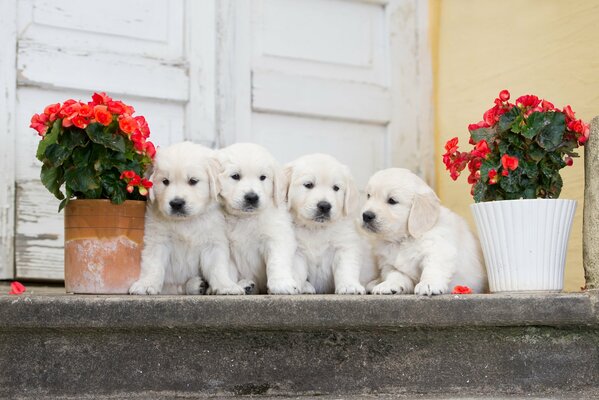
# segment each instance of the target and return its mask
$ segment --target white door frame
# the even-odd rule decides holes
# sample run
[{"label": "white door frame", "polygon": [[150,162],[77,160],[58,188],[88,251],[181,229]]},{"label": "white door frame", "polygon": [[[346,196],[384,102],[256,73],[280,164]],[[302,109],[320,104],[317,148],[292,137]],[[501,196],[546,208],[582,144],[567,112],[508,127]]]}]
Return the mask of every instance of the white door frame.
[{"label": "white door frame", "polygon": [[14,237],[15,229],[14,225],[15,195],[15,134],[16,92],[16,60],[17,38],[17,0],[2,0],[0,4],[0,39],[3,44],[0,48],[0,279],[14,279]]},{"label": "white door frame", "polygon": [[[392,96],[391,117],[388,127],[390,139],[385,157],[387,166],[397,166],[411,169],[432,185],[434,181],[434,145],[431,52],[429,38],[429,6],[427,1],[417,0],[366,0],[378,4],[385,8],[390,64],[397,66],[396,70],[389,71],[391,93],[406,94]],[[220,145],[227,145],[239,141],[247,141],[251,137],[252,119],[251,55],[252,41],[252,0],[219,0],[216,9],[217,20],[216,29],[217,33],[216,90],[217,97],[216,112],[216,125],[217,139]]]}]

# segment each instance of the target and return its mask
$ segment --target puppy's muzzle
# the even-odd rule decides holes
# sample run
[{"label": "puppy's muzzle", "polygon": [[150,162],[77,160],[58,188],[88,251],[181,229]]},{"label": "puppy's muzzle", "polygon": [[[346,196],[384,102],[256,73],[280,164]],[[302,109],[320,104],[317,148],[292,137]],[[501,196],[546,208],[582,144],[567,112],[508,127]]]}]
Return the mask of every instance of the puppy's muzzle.
[{"label": "puppy's muzzle", "polygon": [[317,211],[314,218],[317,222],[323,222],[326,220],[330,219],[330,212],[332,208],[332,206],[329,202],[325,201],[319,201],[317,204]]},{"label": "puppy's muzzle", "polygon": [[186,213],[185,207],[186,203],[184,199],[176,197],[168,203],[171,209],[171,214],[174,215],[185,215]]},{"label": "puppy's muzzle", "polygon": [[244,209],[247,210],[251,210],[257,208],[260,199],[258,195],[254,192],[249,192],[244,195]]},{"label": "puppy's muzzle", "polygon": [[376,215],[374,212],[370,211],[365,211],[362,215],[363,222],[363,226],[364,228],[373,232],[377,232],[376,219]]}]

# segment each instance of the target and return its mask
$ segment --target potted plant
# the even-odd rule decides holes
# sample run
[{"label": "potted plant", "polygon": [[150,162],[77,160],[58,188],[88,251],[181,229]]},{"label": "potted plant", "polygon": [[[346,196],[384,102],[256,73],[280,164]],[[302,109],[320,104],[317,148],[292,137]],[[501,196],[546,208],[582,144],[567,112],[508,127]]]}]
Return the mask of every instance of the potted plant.
[{"label": "potted plant", "polygon": [[65,208],[65,286],[67,292],[82,293],[126,293],[131,283],[138,279],[143,235],[146,196],[152,184],[142,176],[151,163],[155,153],[154,145],[148,139],[150,132],[144,116],[135,116],[133,107],[112,99],[104,93],[95,93],[89,103],[69,99],[62,103],[48,105],[41,114],[33,115],[30,126],[41,136],[36,156],[42,162],[41,180],[45,187],[61,201],[58,210]]},{"label": "potted plant", "polygon": [[568,240],[576,206],[575,200],[558,199],[563,183],[559,170],[573,164],[573,158],[578,156],[575,150],[589,139],[589,125],[577,118],[569,105],[559,110],[550,102],[533,95],[520,96],[514,103],[509,102],[511,93],[503,89],[492,108],[485,112],[482,121],[469,125],[471,151],[459,152],[458,138],[453,138],[446,143],[442,160],[454,181],[467,166],[469,173],[468,180],[475,203],[471,207],[478,230],[486,263],[491,291],[559,291],[563,289],[563,277]]}]

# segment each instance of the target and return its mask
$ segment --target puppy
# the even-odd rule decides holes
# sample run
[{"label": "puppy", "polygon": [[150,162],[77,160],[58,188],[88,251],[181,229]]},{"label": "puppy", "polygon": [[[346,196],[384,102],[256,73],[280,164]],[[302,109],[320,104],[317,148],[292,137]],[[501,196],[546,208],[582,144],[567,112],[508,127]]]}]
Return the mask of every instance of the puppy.
[{"label": "puppy", "polygon": [[145,220],[144,247],[142,254],[140,278],[129,289],[130,294],[205,294],[206,285],[202,277],[208,281],[211,293],[218,294],[244,294],[244,288],[236,284],[236,270],[231,266],[228,241],[226,237],[224,217],[217,202],[217,190],[215,178],[215,161],[211,158],[213,151],[198,144],[183,142],[158,151],[154,161],[153,172],[150,179],[154,184],[150,191]]},{"label": "puppy", "polygon": [[281,184],[281,171],[273,156],[261,146],[249,143],[239,143],[217,151],[217,159],[220,163],[218,178],[220,186],[220,200],[225,213],[226,223],[232,258],[241,279],[248,285],[255,284],[254,293],[289,294],[299,293],[298,285],[292,274],[292,260],[297,247],[290,217],[283,203]]},{"label": "puppy", "polygon": [[462,218],[441,205],[435,193],[424,181],[406,169],[393,168],[380,171],[370,178],[367,188],[367,201],[362,210],[362,230],[374,238],[375,253],[380,271],[380,279],[369,284],[373,294],[389,294],[412,293],[420,295],[433,295],[447,293],[456,285],[467,285],[475,292],[484,292],[487,287],[487,280],[481,257],[480,244]]},{"label": "puppy", "polygon": [[294,260],[294,272],[299,282],[303,282],[302,293],[365,294],[365,289],[359,280],[362,268],[366,276],[364,282],[373,277],[374,266],[369,245],[359,234],[355,222],[358,210],[358,201],[359,195],[348,167],[340,163],[333,157],[323,154],[314,154],[301,157],[286,166],[283,174],[286,188],[288,208],[293,218],[298,247]]}]

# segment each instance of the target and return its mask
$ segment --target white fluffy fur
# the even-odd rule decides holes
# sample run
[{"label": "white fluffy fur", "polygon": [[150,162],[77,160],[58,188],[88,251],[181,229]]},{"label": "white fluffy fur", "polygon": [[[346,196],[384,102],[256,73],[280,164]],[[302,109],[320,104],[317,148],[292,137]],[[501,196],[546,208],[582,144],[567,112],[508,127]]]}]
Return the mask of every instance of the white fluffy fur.
[{"label": "white fluffy fur", "polygon": [[[221,203],[225,211],[226,223],[232,258],[241,279],[254,282],[258,293],[285,294],[294,294],[299,293],[298,285],[292,274],[292,261],[296,248],[291,219],[283,203],[281,185],[281,171],[273,156],[263,147],[249,143],[238,143],[218,151],[217,156],[220,166],[218,177]],[[257,195],[260,199],[255,207],[249,206],[243,198],[250,193]]]},{"label": "white fluffy fur", "polygon": [[[150,192],[150,196],[147,207],[140,279],[131,286],[129,293],[134,294],[201,294],[205,288],[202,278],[208,281],[211,292],[217,294],[245,294],[244,288],[236,284],[236,272],[230,263],[229,249],[225,231],[224,217],[216,199],[217,190],[214,175],[215,161],[211,158],[213,151],[198,144],[184,142],[158,150],[154,163],[151,179],[154,185]],[[185,200],[185,205],[179,213],[169,203],[175,199]]]},{"label": "white fluffy fur", "polygon": [[[374,264],[368,241],[360,236],[355,225],[359,195],[349,169],[330,156],[323,154],[313,154],[299,158],[286,166],[283,173],[287,198],[288,209],[293,217],[298,246],[294,261],[294,271],[304,293],[365,294],[365,289],[360,280],[362,270],[364,284],[374,277]],[[332,207],[327,214],[318,209],[318,202],[327,203]]]},{"label": "white fluffy fur", "polygon": [[[420,295],[431,295],[449,293],[455,285],[467,285],[475,292],[485,292],[487,287],[487,280],[482,260],[479,242],[461,217],[441,205],[433,190],[421,179],[406,169],[393,168],[377,172],[371,178],[366,189],[369,197],[361,212],[372,212],[377,217],[367,224],[362,216],[361,225],[364,231],[374,238],[374,249],[381,275],[379,280],[369,283],[369,288],[375,294],[390,294],[413,293]],[[389,204],[389,199],[393,199],[398,204]]]}]

